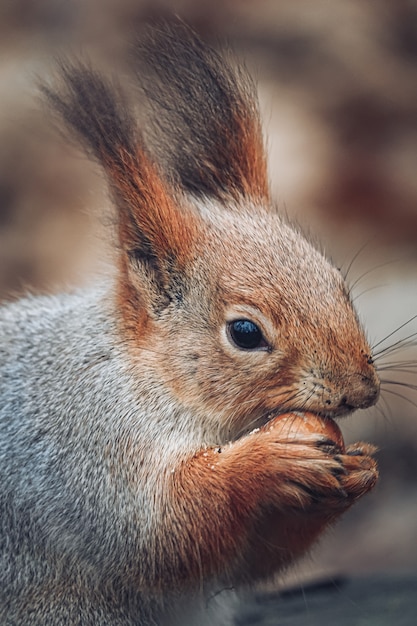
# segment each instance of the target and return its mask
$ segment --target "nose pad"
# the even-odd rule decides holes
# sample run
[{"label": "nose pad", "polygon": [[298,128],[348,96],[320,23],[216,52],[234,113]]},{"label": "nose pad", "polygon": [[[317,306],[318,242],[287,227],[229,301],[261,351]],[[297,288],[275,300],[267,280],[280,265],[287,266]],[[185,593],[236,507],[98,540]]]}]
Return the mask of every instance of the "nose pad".
[{"label": "nose pad", "polygon": [[375,371],[373,371],[371,376],[358,375],[357,379],[348,392],[343,395],[339,403],[339,408],[344,408],[349,410],[360,409],[364,409],[374,405],[378,401],[380,390],[380,381]]}]

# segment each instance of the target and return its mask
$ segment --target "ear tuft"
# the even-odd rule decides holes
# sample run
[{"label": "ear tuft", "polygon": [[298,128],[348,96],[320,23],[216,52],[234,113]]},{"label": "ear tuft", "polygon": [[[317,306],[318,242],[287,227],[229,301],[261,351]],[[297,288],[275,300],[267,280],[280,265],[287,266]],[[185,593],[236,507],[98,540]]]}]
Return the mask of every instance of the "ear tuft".
[{"label": "ear tuft", "polygon": [[203,43],[192,30],[180,22],[153,28],[137,45],[135,57],[138,79],[151,104],[150,117],[153,122],[153,142],[159,161],[163,163],[170,178],[180,185],[185,191],[195,196],[209,196],[224,200],[246,196],[266,202],[269,197],[267,169],[262,132],[254,86],[245,71],[232,68],[217,52]]},{"label": "ear tuft", "polygon": [[130,260],[141,259],[143,265],[152,269],[153,277],[157,279],[161,291],[167,289],[170,279],[169,268],[184,266],[193,245],[197,221],[194,214],[185,208],[178,206],[178,196],[162,178],[157,167],[150,158],[130,110],[122,95],[121,89],[103,79],[99,74],[82,64],[75,65],[61,64],[62,87],[56,90],[43,86],[43,91],[49,102],[83,143],[89,153],[95,157],[103,167],[115,196],[118,213],[120,243],[126,259],[121,265],[127,277]]}]

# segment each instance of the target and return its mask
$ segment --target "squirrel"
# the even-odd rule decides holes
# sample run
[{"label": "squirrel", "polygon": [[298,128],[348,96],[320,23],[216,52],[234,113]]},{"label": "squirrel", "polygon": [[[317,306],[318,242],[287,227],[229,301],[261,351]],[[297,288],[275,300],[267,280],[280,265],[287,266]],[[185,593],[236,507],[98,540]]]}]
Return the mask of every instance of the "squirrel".
[{"label": "squirrel", "polygon": [[114,272],[86,287],[55,295],[28,296],[0,308],[0,428],[1,508],[0,623],[11,626],[69,625],[117,626],[227,623],[226,612],[210,619],[210,599],[217,591],[260,582],[285,568],[308,550],[321,533],[376,483],[377,469],[371,444],[356,443],[343,450],[322,433],[299,431],[285,437],[276,425],[284,412],[311,413],[329,420],[376,403],[379,392],[379,380],[366,338],[339,270],[294,227],[278,214],[270,195],[263,135],[254,85],[243,69],[237,68],[183,24],[155,26],[141,40],[134,52],[136,80],[147,103],[146,136],[140,129],[130,100],[117,85],[87,65],[62,63],[60,86],[42,86],[48,101],[105,174],[117,214]]}]

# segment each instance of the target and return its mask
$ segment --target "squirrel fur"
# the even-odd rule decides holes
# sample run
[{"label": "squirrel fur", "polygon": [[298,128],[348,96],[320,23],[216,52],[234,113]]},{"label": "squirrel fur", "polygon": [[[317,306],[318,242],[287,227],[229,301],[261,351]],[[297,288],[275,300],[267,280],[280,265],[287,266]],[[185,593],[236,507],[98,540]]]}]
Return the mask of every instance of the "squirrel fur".
[{"label": "squirrel fur", "polygon": [[[0,314],[0,502],[0,623],[11,626],[63,626],[203,624],[209,613],[205,598],[222,589],[261,581],[284,568],[308,549],[328,525],[375,484],[377,473],[372,446],[357,443],[342,453],[321,435],[303,434],[287,442],[275,433],[271,417],[290,411],[309,411],[333,418],[376,403],[380,386],[368,345],[340,273],[297,231],[278,216],[270,197],[262,133],[253,86],[243,71],[235,69],[183,25],[156,27],[141,42],[136,53],[137,74],[151,115],[146,143],[122,92],[88,66],[63,64],[61,88],[43,87],[49,101],[105,173],[117,208],[118,251],[114,274],[91,287],[64,294],[26,298],[2,307]],[[243,346],[236,337],[236,320],[244,320],[255,333],[255,345]],[[215,624],[226,624],[226,615],[213,618]]]}]

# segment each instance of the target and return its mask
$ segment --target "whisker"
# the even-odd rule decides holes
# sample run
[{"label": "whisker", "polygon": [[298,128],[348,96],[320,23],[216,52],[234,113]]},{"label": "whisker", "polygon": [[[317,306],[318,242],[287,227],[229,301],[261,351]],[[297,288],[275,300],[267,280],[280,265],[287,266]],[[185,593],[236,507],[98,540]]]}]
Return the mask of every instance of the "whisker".
[{"label": "whisker", "polygon": [[380,401],[385,405],[386,409],[387,409],[390,416],[392,419],[392,415],[391,408],[386,398],[382,395],[380,397]]},{"label": "whisker", "polygon": [[415,369],[410,369],[414,366],[403,367],[393,366],[378,367],[378,372],[391,372],[396,373],[409,374],[413,375],[417,374],[417,363],[414,365]]},{"label": "whisker", "polygon": [[417,403],[411,400],[411,399],[404,395],[394,391],[390,389],[384,388],[384,393],[389,393],[406,401],[412,405],[417,409]]},{"label": "whisker", "polygon": [[392,259],[394,260],[389,260],[379,264],[363,272],[349,287],[349,291],[352,292],[356,285],[366,277],[379,269],[388,265],[391,265],[402,261],[402,259]]},{"label": "whisker", "polygon": [[[417,313],[393,331],[391,332],[378,342],[377,343],[373,345],[373,350],[389,338],[395,334],[410,323],[417,318]],[[409,336],[412,337],[416,335],[417,333],[413,333],[413,334]]]},{"label": "whisker", "polygon": [[378,366],[378,370],[387,369],[385,368],[390,368],[394,369],[396,367],[411,367],[409,368],[417,367],[417,360],[415,359],[408,359],[410,360],[394,361],[389,361],[383,362]]},{"label": "whisker", "polygon": [[[381,397],[381,399],[380,400],[384,402],[384,410],[380,405],[379,407],[379,403],[373,407],[372,408],[379,413],[385,422],[392,423],[392,413],[390,408],[389,405],[385,399]],[[387,415],[386,411],[387,411],[389,415]]]},{"label": "whisker", "polygon": [[382,385],[383,384],[396,385],[415,390],[417,390],[417,385],[415,384],[404,382],[392,380],[388,380],[385,379],[381,380]]},{"label": "whisker", "polygon": [[[355,262],[359,257],[361,254],[369,244],[371,240],[370,238],[363,243],[354,255],[349,264],[345,272],[342,267],[342,270],[341,268],[342,276],[343,274],[345,280],[347,281],[349,274],[350,271]],[[350,294],[350,289],[349,292]]]},{"label": "whisker", "polygon": [[413,333],[413,334],[400,340],[389,346],[373,354],[374,358],[381,358],[382,355],[386,356],[400,349],[408,349],[412,347],[417,347],[417,340],[411,341],[413,337],[417,336],[417,333]]},{"label": "whisker", "polygon": [[[245,425],[246,426],[239,431],[239,436],[251,429],[251,427],[269,417],[274,413],[278,414],[283,411],[290,411],[290,408],[286,409],[289,404],[295,403],[298,399],[303,397],[305,393],[304,389],[300,389],[296,391],[295,390],[294,394],[285,399],[284,405],[279,404],[279,396],[285,396],[286,391],[284,390],[276,395],[277,401],[277,405],[274,410],[268,409],[266,410]],[[300,406],[298,410],[302,411],[306,404],[314,394],[314,389],[312,389],[308,396]]]},{"label": "whisker", "polygon": [[363,291],[351,298],[352,302],[353,303],[354,303],[365,294],[377,289],[387,286],[386,284],[378,284],[380,285],[375,285],[371,287],[364,289]]}]

